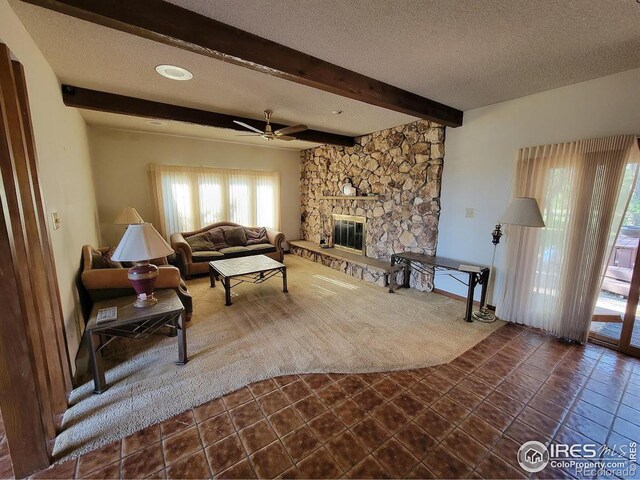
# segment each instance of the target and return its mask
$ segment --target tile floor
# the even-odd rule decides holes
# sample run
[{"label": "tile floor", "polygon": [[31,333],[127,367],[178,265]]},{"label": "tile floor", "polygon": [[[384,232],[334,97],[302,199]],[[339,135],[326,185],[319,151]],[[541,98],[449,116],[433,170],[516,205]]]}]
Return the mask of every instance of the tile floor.
[{"label": "tile floor", "polygon": [[[317,374],[285,376],[259,382],[181,414],[117,442],[35,475],[40,478],[166,478],[289,478],[390,478],[523,478],[524,474],[515,461],[519,445],[528,440],[592,442],[611,445],[640,439],[640,361],[590,344],[584,347],[566,345],[530,329],[507,325],[450,363],[436,367],[399,372],[355,375]],[[567,477],[569,473],[546,469],[538,477]]]}]

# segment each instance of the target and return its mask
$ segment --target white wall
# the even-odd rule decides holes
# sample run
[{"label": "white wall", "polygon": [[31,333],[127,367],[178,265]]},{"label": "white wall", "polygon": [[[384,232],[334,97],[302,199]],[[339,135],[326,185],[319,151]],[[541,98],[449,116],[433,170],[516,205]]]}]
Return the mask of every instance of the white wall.
[{"label": "white wall", "polygon": [[81,248],[84,243],[96,243],[98,236],[95,197],[85,122],[76,109],[65,107],[62,101],[59,83],[54,73],[9,5],[6,0],[0,0],[0,40],[8,46],[15,56],[24,66],[26,77],[38,159],[39,177],[41,182],[48,220],[52,211],[57,211],[61,221],[61,228],[55,231],[49,226],[57,272],[70,356],[74,358],[80,342],[84,324],[79,306],[75,278],[80,266]]},{"label": "white wall", "polygon": [[[549,91],[465,112],[463,127],[447,128],[446,135],[440,222],[437,254],[469,262],[491,263],[493,249],[490,232],[511,199],[517,149],[522,147],[623,134],[640,134],[640,68],[618,74]],[[494,305],[501,299],[505,243],[508,239],[508,229],[497,249],[495,294],[490,303]],[[436,288],[466,296],[466,287],[447,277],[436,277]],[[475,218],[465,218],[465,208],[475,208]]]},{"label": "white wall", "polygon": [[123,207],[133,206],[145,220],[153,221],[153,208],[148,169],[150,163],[245,169],[279,171],[281,176],[281,229],[289,241],[300,237],[300,160],[298,151],[253,146],[202,139],[124,130],[97,126],[88,126],[94,170],[102,246],[116,246],[122,235],[124,227],[111,224]]}]

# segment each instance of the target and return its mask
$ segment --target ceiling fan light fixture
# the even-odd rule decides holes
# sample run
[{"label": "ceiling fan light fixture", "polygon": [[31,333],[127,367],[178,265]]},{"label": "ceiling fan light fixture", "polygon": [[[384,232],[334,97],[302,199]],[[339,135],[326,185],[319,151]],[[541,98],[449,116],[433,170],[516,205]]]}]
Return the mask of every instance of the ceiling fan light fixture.
[{"label": "ceiling fan light fixture", "polygon": [[155,67],[156,72],[160,75],[166,78],[173,80],[184,81],[189,80],[193,78],[193,74],[188,70],[184,68],[174,65],[162,64]]}]

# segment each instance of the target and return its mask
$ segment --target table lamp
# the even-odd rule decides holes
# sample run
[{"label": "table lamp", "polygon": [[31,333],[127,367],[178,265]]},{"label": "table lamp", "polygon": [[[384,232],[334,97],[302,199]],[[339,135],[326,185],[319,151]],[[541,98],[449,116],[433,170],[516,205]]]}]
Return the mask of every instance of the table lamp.
[{"label": "table lamp", "polygon": [[[511,202],[506,210],[496,224],[494,229],[491,234],[494,247],[492,262],[487,283],[494,269],[495,258],[497,246],[502,235],[502,224],[527,227],[546,227],[536,199],[529,197],[516,197]],[[479,311],[473,313],[473,317],[479,321],[489,323],[496,320],[496,316],[486,307],[486,298],[484,304],[480,307]]]},{"label": "table lamp", "polygon": [[121,225],[140,224],[145,222],[134,207],[127,207],[122,210],[113,223],[117,225]]},{"label": "table lamp", "polygon": [[137,223],[129,225],[112,256],[112,260],[133,262],[134,266],[128,270],[128,277],[138,297],[134,303],[135,307],[143,308],[156,304],[157,300],[153,294],[154,285],[158,276],[158,267],[149,263],[149,260],[167,256],[175,252],[150,223]]}]

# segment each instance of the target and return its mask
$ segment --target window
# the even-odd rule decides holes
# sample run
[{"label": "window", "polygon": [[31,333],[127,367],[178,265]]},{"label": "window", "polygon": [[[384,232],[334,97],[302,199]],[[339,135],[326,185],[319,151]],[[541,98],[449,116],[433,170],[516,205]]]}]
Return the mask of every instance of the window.
[{"label": "window", "polygon": [[193,231],[215,222],[229,221],[248,226],[265,226],[270,228],[279,229],[280,213],[280,180],[278,172],[156,165],[151,165],[150,172],[156,210],[157,226],[167,238],[174,232]]}]

